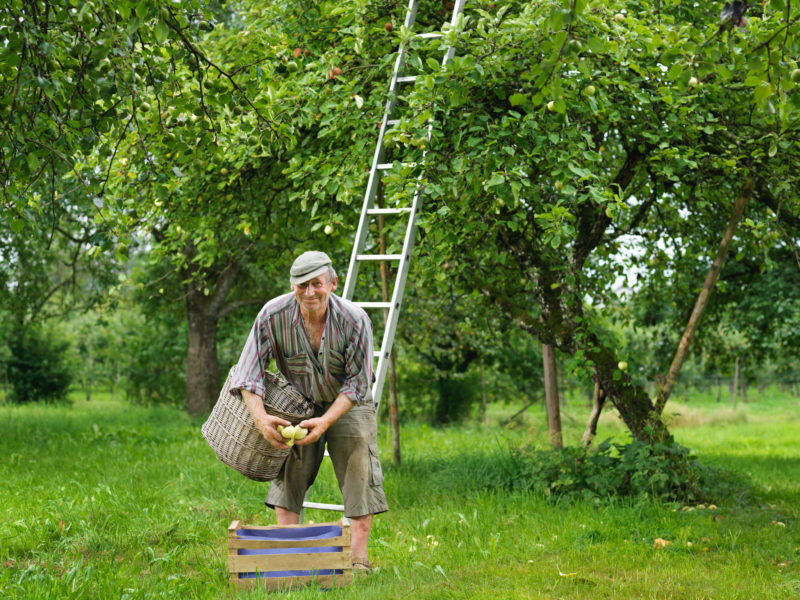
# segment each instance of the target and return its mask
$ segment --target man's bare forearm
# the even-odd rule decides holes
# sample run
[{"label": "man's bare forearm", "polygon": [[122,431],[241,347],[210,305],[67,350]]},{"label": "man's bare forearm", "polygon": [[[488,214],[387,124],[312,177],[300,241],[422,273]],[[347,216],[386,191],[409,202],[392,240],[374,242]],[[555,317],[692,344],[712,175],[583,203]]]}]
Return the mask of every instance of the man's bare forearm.
[{"label": "man's bare forearm", "polygon": [[268,415],[264,407],[262,398],[252,392],[245,390],[240,390],[244,401],[251,415],[256,426],[268,442],[275,447],[287,448],[285,441],[276,428],[277,424],[287,426],[291,424],[289,421],[276,416]]},{"label": "man's bare forearm", "polygon": [[354,404],[348,396],[344,394],[339,394],[336,399],[321,418],[325,420],[328,426],[332,425],[337,420],[351,409]]}]

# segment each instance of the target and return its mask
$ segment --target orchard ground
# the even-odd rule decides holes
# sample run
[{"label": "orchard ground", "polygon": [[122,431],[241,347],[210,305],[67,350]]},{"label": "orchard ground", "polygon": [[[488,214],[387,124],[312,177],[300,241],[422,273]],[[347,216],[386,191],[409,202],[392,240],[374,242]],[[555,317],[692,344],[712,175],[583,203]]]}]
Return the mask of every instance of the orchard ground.
[{"label": "orchard ground", "polygon": [[[392,466],[389,427],[381,423],[380,443],[391,511],[376,518],[369,552],[380,569],[348,588],[325,592],[324,598],[760,598],[800,598],[800,399],[770,388],[765,395],[735,408],[698,395],[687,404],[668,405],[676,438],[703,461],[741,475],[748,488],[715,501],[715,508],[637,501],[559,502],[540,494],[484,489],[480,476],[508,455],[510,447],[532,439],[544,448],[548,438],[545,414],[536,405],[511,427],[498,424],[516,408],[491,406],[490,427],[467,425],[438,429],[416,424],[402,425],[403,464]],[[270,524],[274,517],[262,504],[268,485],[251,482],[218,462],[199,434],[200,424],[176,409],[136,407],[97,394],[90,403],[76,399],[72,406],[0,406],[0,598],[210,598],[265,597],[261,594],[238,594],[227,588],[225,530],[234,518],[253,524]],[[588,411],[584,400],[571,400],[563,410],[565,443],[578,443]],[[313,501],[338,501],[331,468],[325,468],[312,491]],[[628,439],[624,429],[611,413],[602,418],[598,438]],[[289,598],[319,598],[320,590],[312,588],[280,595]],[[331,512],[309,511],[306,519],[320,522],[333,519]]]}]

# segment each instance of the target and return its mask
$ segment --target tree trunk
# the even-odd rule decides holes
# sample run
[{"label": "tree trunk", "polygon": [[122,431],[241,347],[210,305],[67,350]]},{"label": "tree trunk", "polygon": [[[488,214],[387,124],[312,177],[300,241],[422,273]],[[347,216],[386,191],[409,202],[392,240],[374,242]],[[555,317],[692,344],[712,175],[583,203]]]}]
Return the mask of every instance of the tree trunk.
[{"label": "tree trunk", "polygon": [[596,379],[607,397],[619,411],[621,417],[635,439],[648,443],[658,443],[672,441],[672,436],[658,413],[654,409],[652,402],[644,389],[633,382],[627,372],[619,370],[617,361],[611,350],[602,346],[598,339],[592,339],[586,353],[587,357],[594,362]]},{"label": "tree trunk", "polygon": [[188,347],[186,367],[186,410],[190,416],[197,416],[209,412],[217,400],[220,383],[218,377],[219,368],[216,344],[218,320],[238,307],[260,302],[258,299],[240,300],[226,305],[225,302],[241,269],[241,264],[236,261],[213,273],[201,269],[193,259],[197,251],[190,241],[185,250],[185,263],[181,271],[185,294],[188,324]]},{"label": "tree trunk", "polygon": [[114,399],[116,400],[119,396],[119,392],[121,384],[121,363],[118,359],[116,362],[116,377],[114,389]]},{"label": "tree trunk", "polygon": [[92,340],[91,336],[87,335],[87,359],[85,384],[86,398],[87,403],[91,401],[91,397],[93,381],[93,363]]},{"label": "tree trunk", "polygon": [[487,407],[487,398],[485,386],[484,365],[483,356],[481,356],[480,363],[480,376],[481,398],[484,425],[485,429],[489,429],[489,423]]},{"label": "tree trunk", "polygon": [[[581,330],[581,348],[586,359],[595,365],[596,377],[607,396],[618,410],[623,420],[635,439],[647,443],[667,442],[672,440],[672,436],[654,408],[649,396],[644,389],[633,383],[629,376],[618,368],[618,362],[612,350],[606,347],[592,330]],[[542,339],[552,340],[557,337],[552,332],[557,331],[565,352],[574,353],[576,349],[574,336],[563,325],[567,320],[562,315],[554,314],[549,321],[535,318],[524,308],[511,302],[505,290],[501,290],[488,285],[473,274],[473,280],[485,294],[524,330]],[[579,311],[572,319],[582,316]],[[574,302],[573,306],[580,306],[579,302]]]},{"label": "tree trunk", "polygon": [[716,380],[716,402],[719,403],[721,402],[721,378],[718,374]]},{"label": "tree trunk", "polygon": [[186,408],[189,416],[196,416],[208,412],[213,407],[219,391],[218,372],[218,361],[216,345],[217,327],[217,316],[208,313],[206,299],[201,290],[194,290],[187,295],[188,339],[188,350],[186,368],[186,383],[187,387]]},{"label": "tree trunk", "polygon": [[400,425],[399,420],[399,409],[396,385],[395,360],[394,348],[390,355],[388,370],[388,378],[390,397],[390,422],[392,434],[392,448],[393,464],[398,467],[401,463]]},{"label": "tree trunk", "polygon": [[554,350],[552,346],[547,344],[543,344],[542,349],[544,376],[545,396],[547,409],[548,425],[550,436],[550,441],[554,447],[563,447],[558,389],[557,370]]},{"label": "tree trunk", "polygon": [[746,376],[742,375],[741,380],[741,395],[743,403],[748,403],[748,382]]},{"label": "tree trunk", "polygon": [[753,178],[748,178],[745,182],[741,192],[734,204],[734,208],[721,241],[715,258],[704,282],[667,375],[666,380],[660,390],[655,405],[655,410],[660,414],[663,410],[672,388],[676,381],[689,350],[690,345],[716,282],[718,276],[728,252],[746,204],[752,194],[754,183]]},{"label": "tree trunk", "polygon": [[730,400],[734,407],[736,406],[737,402],[737,398],[739,382],[739,359],[737,355],[734,362],[734,367],[733,378],[730,387]]},{"label": "tree trunk", "polygon": [[599,383],[595,382],[594,391],[592,401],[592,409],[589,420],[581,441],[584,448],[587,448],[592,442],[596,434],[598,421],[605,402],[605,395],[600,387]]}]

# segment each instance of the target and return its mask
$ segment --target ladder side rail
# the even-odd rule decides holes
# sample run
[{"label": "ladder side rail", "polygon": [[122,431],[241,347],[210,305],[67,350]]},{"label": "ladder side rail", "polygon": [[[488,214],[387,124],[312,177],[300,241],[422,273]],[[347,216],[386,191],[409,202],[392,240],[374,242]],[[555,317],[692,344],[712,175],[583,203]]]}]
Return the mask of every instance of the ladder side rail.
[{"label": "ladder side rail", "polygon": [[[451,27],[455,28],[457,24],[458,18],[463,12],[466,0],[455,0],[453,12],[451,20]],[[454,57],[455,51],[455,46],[450,45],[448,48],[443,59],[442,66],[444,66],[448,61]]]},{"label": "ladder side rail", "polygon": [[373,401],[378,412],[384,384],[388,369],[394,337],[399,319],[400,311],[416,236],[417,216],[421,207],[423,187],[421,173],[418,177],[412,205],[412,211],[408,223],[401,257],[393,288],[391,304],[385,326],[378,363],[376,370],[376,380],[373,386]]},{"label": "ladder side rail", "polygon": [[[382,176],[379,171],[378,165],[382,163],[385,150],[384,139],[388,126],[388,122],[393,114],[397,101],[397,89],[398,79],[404,71],[406,58],[408,53],[407,43],[401,43],[395,61],[389,87],[388,97],[380,125],[379,132],[361,212],[359,223],[356,234],[342,294],[344,298],[352,301],[359,269],[358,255],[365,242],[369,227],[369,216],[368,211],[373,208],[378,186]],[[410,0],[405,19],[405,27],[409,29],[413,26],[416,16],[418,4],[418,0]]]},{"label": "ladder side rail", "polygon": [[[385,321],[385,326],[378,363],[375,370],[376,378],[372,392],[376,415],[379,410],[381,399],[396,330],[399,320],[399,316],[416,235],[416,227],[417,217],[421,209],[424,186],[421,173],[417,178],[412,205],[412,209],[406,232],[403,250],[395,281],[389,313]],[[455,27],[459,16],[463,11],[465,0],[456,0],[450,26]],[[442,67],[454,56],[455,46],[450,45],[447,50],[442,61]],[[433,131],[433,117],[428,121],[426,138],[430,144]],[[428,150],[424,150],[420,163],[424,165]]]}]

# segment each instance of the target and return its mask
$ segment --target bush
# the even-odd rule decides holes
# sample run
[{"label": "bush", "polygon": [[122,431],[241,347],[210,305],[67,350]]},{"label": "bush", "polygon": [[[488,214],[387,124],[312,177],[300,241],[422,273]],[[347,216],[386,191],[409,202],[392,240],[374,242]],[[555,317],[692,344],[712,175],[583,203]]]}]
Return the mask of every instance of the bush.
[{"label": "bush", "polygon": [[743,485],[739,482],[732,482],[729,475],[698,463],[685,447],[672,443],[650,445],[636,440],[625,444],[613,444],[607,440],[593,450],[576,447],[542,450],[527,448],[513,448],[508,461],[497,473],[496,486],[514,490],[538,490],[553,499],[628,497],[657,499],[685,503],[719,499],[720,495],[727,496]]},{"label": "bush", "polygon": [[9,342],[10,356],[7,363],[8,375],[11,386],[10,401],[14,403],[26,403],[36,401],[52,402],[65,400],[73,377],[66,358],[70,342],[38,327],[28,327],[12,336]]}]

